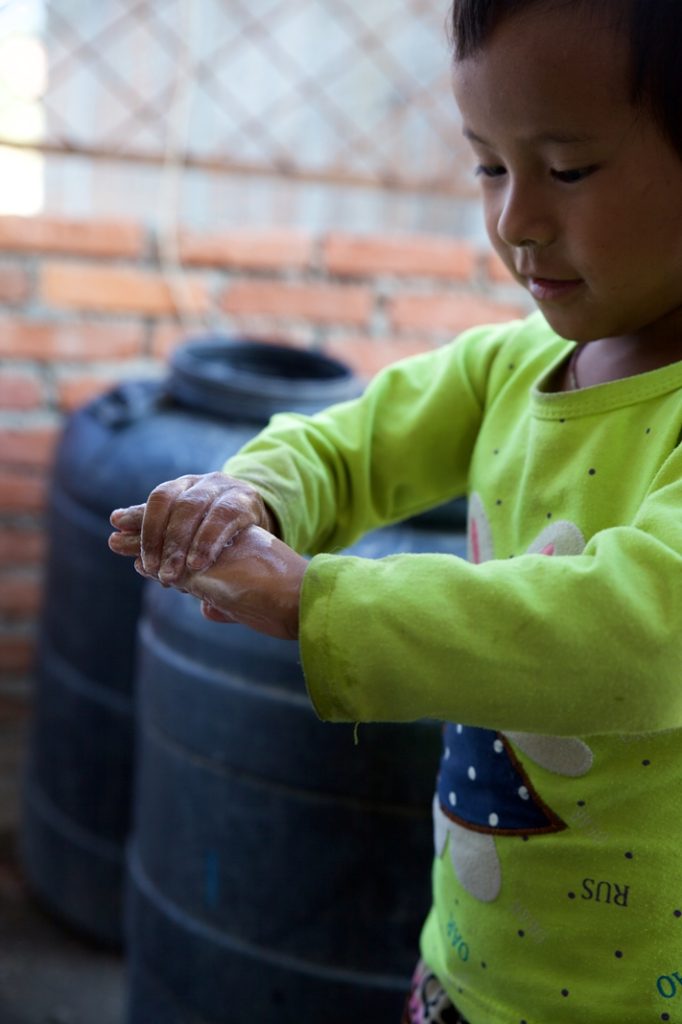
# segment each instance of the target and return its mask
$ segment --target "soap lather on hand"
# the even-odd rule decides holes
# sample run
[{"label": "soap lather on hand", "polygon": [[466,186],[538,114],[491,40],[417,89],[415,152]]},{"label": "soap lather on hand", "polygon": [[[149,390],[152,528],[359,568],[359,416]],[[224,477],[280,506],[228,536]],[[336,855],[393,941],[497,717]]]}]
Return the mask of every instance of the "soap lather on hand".
[{"label": "soap lather on hand", "polygon": [[250,485],[221,473],[186,476],[158,485],[144,504],[116,510],[111,514],[111,524],[117,530],[109,537],[109,546],[115,553],[135,558],[135,569],[144,576],[192,594],[202,601],[202,614],[214,621],[246,625],[260,632],[283,639],[296,639],[298,635],[298,612],[301,584],[308,562],[277,537],[277,522],[259,495]]}]

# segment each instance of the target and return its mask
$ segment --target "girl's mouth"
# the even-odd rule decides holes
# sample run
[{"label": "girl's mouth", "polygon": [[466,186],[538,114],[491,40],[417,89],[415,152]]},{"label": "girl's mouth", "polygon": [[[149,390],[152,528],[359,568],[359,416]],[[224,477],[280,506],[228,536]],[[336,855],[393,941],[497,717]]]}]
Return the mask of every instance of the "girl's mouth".
[{"label": "girl's mouth", "polygon": [[528,289],[533,297],[537,301],[556,301],[567,297],[577,290],[583,283],[581,279],[561,280],[563,279],[548,279],[537,277],[528,277]]}]

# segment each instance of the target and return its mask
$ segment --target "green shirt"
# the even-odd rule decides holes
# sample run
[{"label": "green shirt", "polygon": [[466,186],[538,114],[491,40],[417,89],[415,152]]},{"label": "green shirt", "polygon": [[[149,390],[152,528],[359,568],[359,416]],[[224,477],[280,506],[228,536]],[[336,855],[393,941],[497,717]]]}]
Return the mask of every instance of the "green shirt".
[{"label": "green shirt", "polygon": [[429,716],[449,723],[434,808],[436,850],[433,907],[422,934],[422,953],[470,1024],[623,1024],[682,1020],[682,765],[682,504],[682,363],[576,392],[553,393],[543,386],[571,349],[537,313],[524,322],[474,329],[449,346],[395,365],[376,377],[362,397],[313,417],[282,415],[225,466],[230,473],[254,483],[277,514],[286,542],[309,553],[340,550],[371,528],[398,521],[465,492],[470,496],[469,563],[444,554],[395,555],[377,561],[317,553],[305,574],[301,602],[300,650],[309,693],[319,716],[330,721],[407,721]]}]

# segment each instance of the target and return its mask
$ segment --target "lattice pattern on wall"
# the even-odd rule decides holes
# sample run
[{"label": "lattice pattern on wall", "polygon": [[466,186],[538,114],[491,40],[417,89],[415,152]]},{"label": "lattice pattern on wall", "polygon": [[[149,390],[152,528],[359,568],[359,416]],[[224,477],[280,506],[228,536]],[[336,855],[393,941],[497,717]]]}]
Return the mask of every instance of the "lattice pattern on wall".
[{"label": "lattice pattern on wall", "polygon": [[449,57],[446,28],[447,0],[240,0],[40,0],[44,5],[43,32],[48,59],[43,146],[48,151],[69,151],[90,155],[159,162],[182,139],[182,155],[189,165],[289,175],[293,177],[449,192],[461,190],[458,128],[450,90]]}]

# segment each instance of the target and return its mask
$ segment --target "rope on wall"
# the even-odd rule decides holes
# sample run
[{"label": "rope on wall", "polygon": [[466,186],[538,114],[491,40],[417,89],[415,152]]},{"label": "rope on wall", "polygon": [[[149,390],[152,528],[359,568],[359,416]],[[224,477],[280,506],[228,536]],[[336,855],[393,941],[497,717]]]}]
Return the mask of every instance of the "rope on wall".
[{"label": "rope on wall", "polygon": [[180,245],[182,194],[189,144],[192,110],[195,93],[196,52],[201,24],[201,0],[180,0],[181,24],[172,96],[168,113],[163,165],[160,173],[156,223],[159,262],[163,276],[169,288],[177,316],[187,334],[196,330],[198,320],[207,331],[209,326],[209,316],[195,309],[186,272],[181,260]]}]

